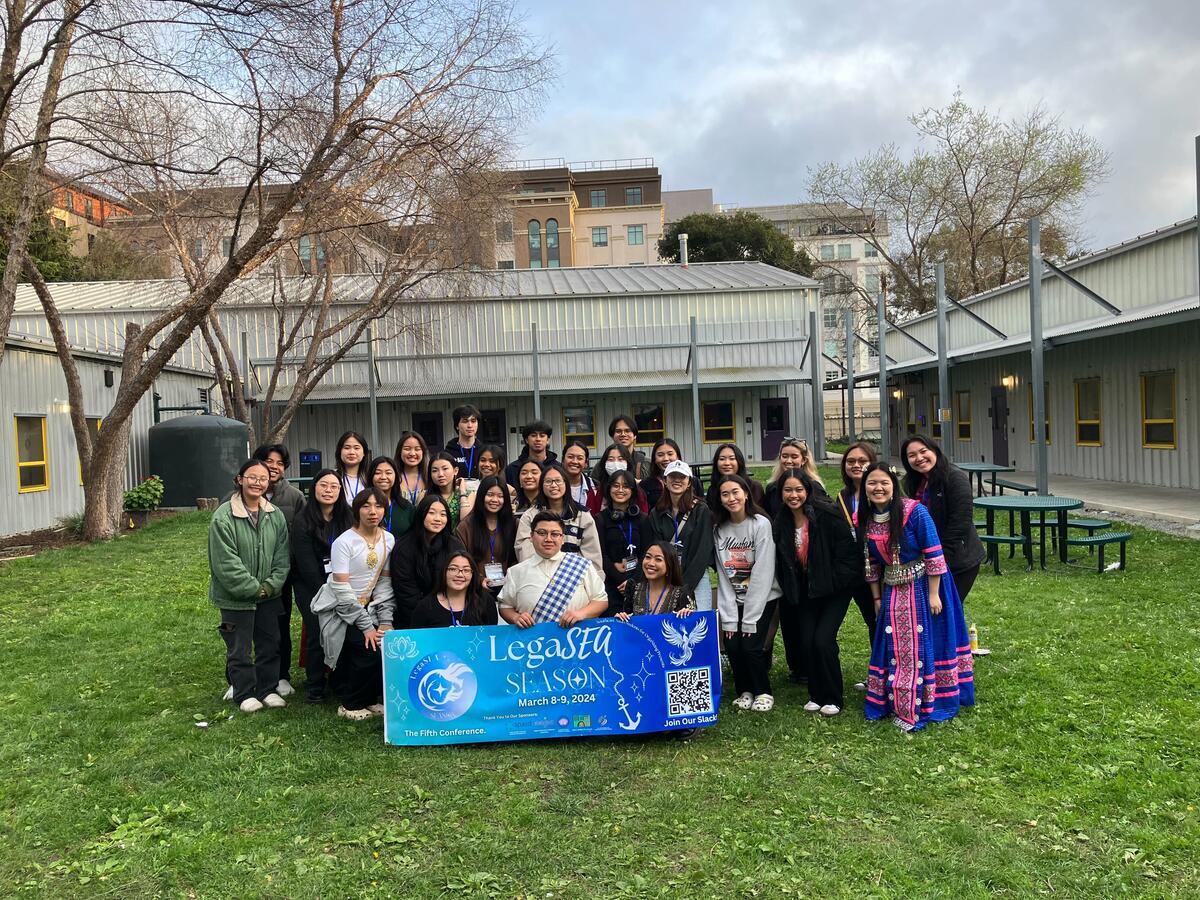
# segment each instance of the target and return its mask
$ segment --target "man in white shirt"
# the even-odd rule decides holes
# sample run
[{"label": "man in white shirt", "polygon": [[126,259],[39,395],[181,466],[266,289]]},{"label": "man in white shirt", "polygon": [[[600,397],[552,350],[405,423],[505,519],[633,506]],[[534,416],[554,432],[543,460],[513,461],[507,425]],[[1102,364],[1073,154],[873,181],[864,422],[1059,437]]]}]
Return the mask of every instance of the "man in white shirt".
[{"label": "man in white shirt", "polygon": [[[567,557],[561,549],[565,534],[561,518],[552,512],[541,512],[533,519],[531,531],[535,555],[509,569],[500,596],[500,616],[507,622],[521,628],[529,628],[540,620],[535,614],[544,595],[555,578]],[[591,564],[582,567],[582,572],[565,602],[565,608],[557,619],[561,627],[568,628],[582,620],[604,615],[609,606],[603,579]]]}]

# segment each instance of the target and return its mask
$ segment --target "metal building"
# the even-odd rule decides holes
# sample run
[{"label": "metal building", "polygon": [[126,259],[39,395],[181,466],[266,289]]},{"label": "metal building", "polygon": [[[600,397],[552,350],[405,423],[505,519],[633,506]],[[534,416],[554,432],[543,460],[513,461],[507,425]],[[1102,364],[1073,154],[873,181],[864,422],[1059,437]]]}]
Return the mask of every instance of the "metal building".
[{"label": "metal building", "polygon": [[[1048,272],[1042,279],[1041,296],[1048,435],[1048,470],[1051,474],[1194,489],[1200,488],[1200,313],[1196,217],[1068,262],[1060,268],[1108,303],[1110,309]],[[1027,471],[1034,469],[1030,343],[1029,282],[1027,278],[963,300],[947,312],[951,398],[938,398],[936,314],[926,314],[887,331],[889,421],[893,453],[907,433],[933,434],[957,462],[989,460]],[[937,421],[938,405],[951,409],[953,418],[943,436]],[[878,376],[874,364],[861,378]]]},{"label": "metal building", "polygon": [[[809,341],[812,325],[821,323],[819,283],[760,262],[487,272],[429,281],[374,327],[373,353],[378,423],[375,451],[391,453],[402,430],[415,429],[439,447],[453,436],[450,409],[459,402],[472,402],[484,412],[480,439],[504,445],[511,459],[520,449],[519,426],[539,415],[553,425],[555,449],[567,434],[579,437],[598,450],[608,443],[607,422],[620,411],[637,416],[647,446],[663,434],[677,440],[689,460],[710,459],[717,443],[733,439],[752,460],[774,460],[783,437],[793,434],[820,439],[813,425],[824,370],[819,341]],[[72,344],[119,355],[127,322],[144,322],[182,296],[179,281],[54,285],[54,291]],[[305,403],[286,439],[291,449],[322,449],[328,461],[338,434],[352,427],[371,437],[368,349],[364,344],[333,368]],[[231,289],[218,312],[230,341],[242,342],[253,373],[247,392],[258,402],[275,366],[277,325],[288,308],[272,302],[272,279],[248,277]],[[49,341],[48,328],[32,290],[19,290],[13,330],[33,340]],[[188,371],[213,372],[207,350],[197,334],[180,349],[172,363]],[[352,305],[373,287],[373,275],[336,276],[335,304]],[[287,359],[279,372],[281,386],[290,385],[295,371]],[[301,291],[304,279],[294,279],[291,286]]]}]

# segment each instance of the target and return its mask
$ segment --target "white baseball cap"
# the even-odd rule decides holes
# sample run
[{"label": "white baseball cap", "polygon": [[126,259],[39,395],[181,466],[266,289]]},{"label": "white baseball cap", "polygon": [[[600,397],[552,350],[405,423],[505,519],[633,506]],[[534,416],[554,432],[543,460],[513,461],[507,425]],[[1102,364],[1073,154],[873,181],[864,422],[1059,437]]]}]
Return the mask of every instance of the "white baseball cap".
[{"label": "white baseball cap", "polygon": [[664,476],[668,476],[674,474],[678,474],[690,479],[693,473],[690,467],[686,462],[679,460],[674,460],[668,464],[664,471]]}]

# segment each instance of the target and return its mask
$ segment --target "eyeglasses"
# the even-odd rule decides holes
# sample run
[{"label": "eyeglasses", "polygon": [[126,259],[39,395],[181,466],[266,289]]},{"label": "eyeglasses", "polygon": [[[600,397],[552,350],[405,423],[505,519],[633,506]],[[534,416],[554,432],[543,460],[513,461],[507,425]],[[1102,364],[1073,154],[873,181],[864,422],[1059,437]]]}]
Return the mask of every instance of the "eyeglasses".
[{"label": "eyeglasses", "polygon": [[543,539],[560,539],[564,537],[564,533],[560,531],[553,532],[542,529],[538,529],[533,532],[534,535]]},{"label": "eyeglasses", "polygon": [[455,575],[461,575],[468,576],[472,574],[472,569],[468,567],[450,566],[446,570],[448,574]]},{"label": "eyeglasses", "polygon": [[845,462],[845,468],[864,468],[870,464],[868,459],[857,459],[847,458]]},{"label": "eyeglasses", "polygon": [[242,481],[251,484],[268,484],[270,480],[269,477],[253,476],[242,476]]},{"label": "eyeglasses", "polygon": [[615,435],[619,434],[626,435],[631,435],[635,433],[632,430],[627,428],[616,428],[613,433]]},{"label": "eyeglasses", "polygon": [[543,481],[543,487],[565,487],[565,482],[561,479],[547,479]]}]

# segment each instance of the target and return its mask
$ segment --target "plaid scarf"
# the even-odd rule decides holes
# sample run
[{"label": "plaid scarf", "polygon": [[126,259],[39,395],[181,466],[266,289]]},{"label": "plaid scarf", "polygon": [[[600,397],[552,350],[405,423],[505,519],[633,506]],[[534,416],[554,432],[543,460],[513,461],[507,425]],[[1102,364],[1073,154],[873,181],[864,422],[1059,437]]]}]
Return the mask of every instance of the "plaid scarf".
[{"label": "plaid scarf", "polygon": [[591,562],[580,554],[566,553],[535,606],[532,614],[536,623],[555,622],[560,620]]}]

